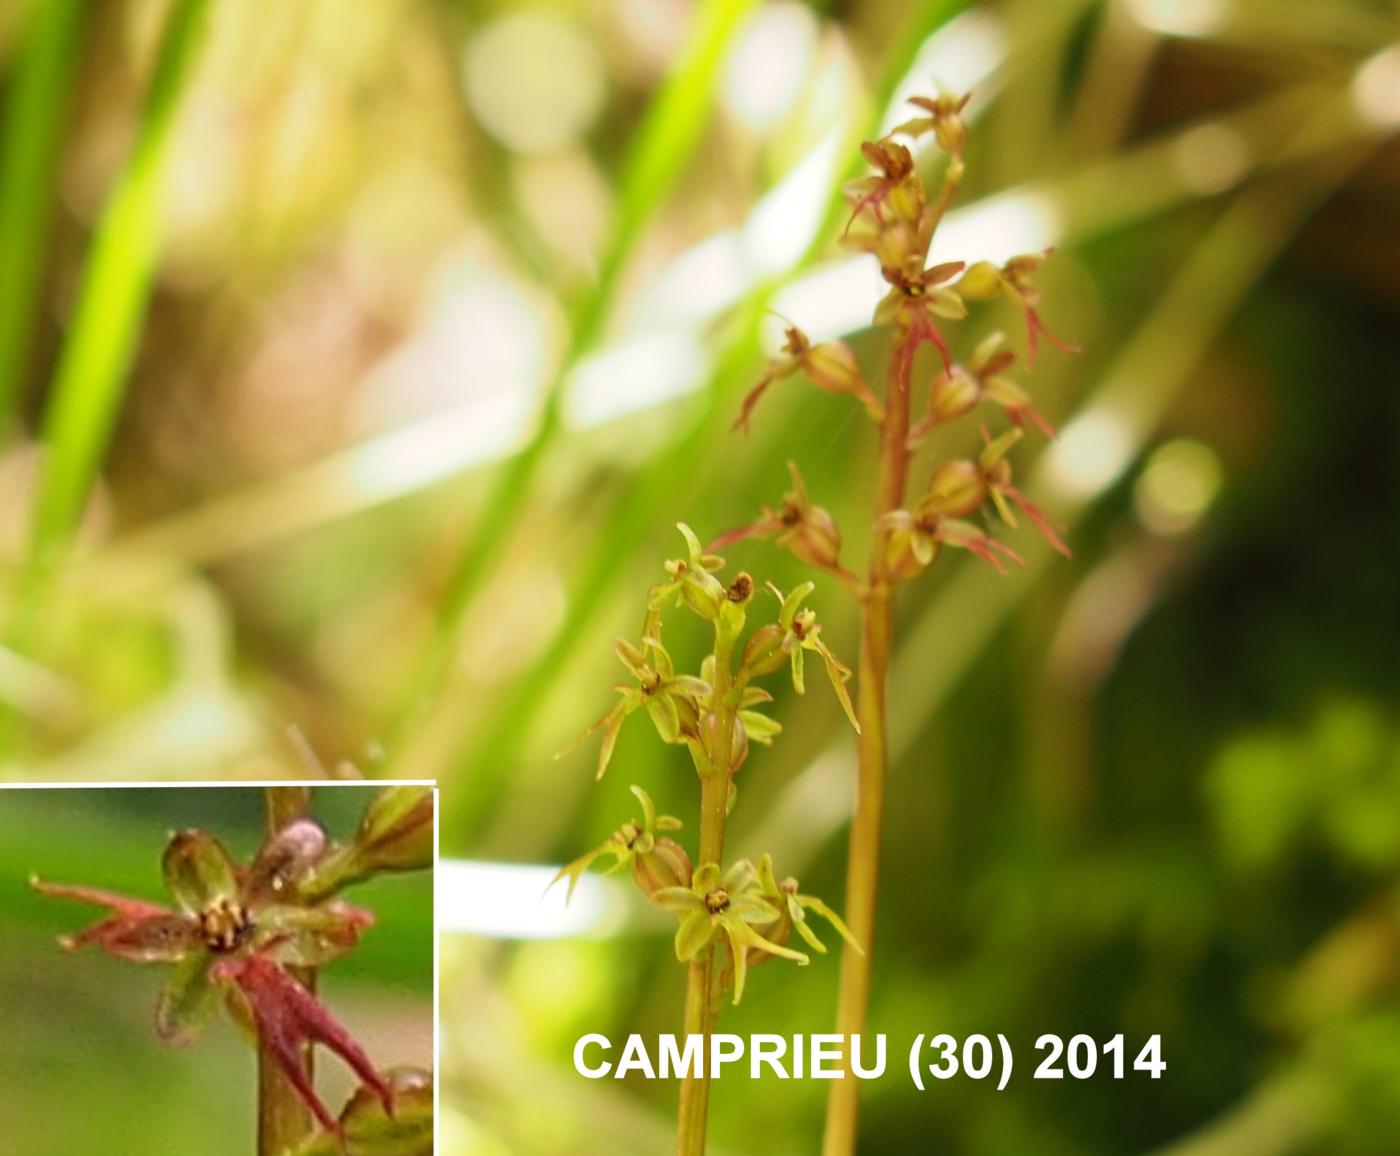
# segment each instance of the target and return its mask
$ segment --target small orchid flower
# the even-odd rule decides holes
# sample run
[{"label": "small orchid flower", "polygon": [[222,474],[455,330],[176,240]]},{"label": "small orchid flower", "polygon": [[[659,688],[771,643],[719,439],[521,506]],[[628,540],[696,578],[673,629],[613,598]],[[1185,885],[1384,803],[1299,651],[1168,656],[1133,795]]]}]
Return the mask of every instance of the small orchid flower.
[{"label": "small orchid flower", "polygon": [[964,297],[974,300],[988,300],[999,292],[1021,310],[1027,325],[1027,363],[1033,367],[1037,351],[1038,335],[1043,334],[1053,345],[1067,353],[1081,353],[1080,348],[1064,341],[1049,330],[1039,316],[1040,292],[1033,279],[1038,268],[1053,250],[1048,248],[1040,252],[1015,256],[999,267],[988,261],[978,262],[969,267],[956,287]]},{"label": "small orchid flower", "polygon": [[654,903],[680,915],[680,924],[675,939],[675,952],[680,962],[690,962],[720,936],[726,941],[733,963],[734,988],[733,1003],[738,1004],[743,996],[747,972],[747,954],[750,949],[757,949],[805,965],[810,961],[807,955],[767,940],[755,930],[755,925],[772,923],[780,912],[764,898],[757,888],[757,870],[749,860],[739,860],[722,875],[717,864],[705,864],[696,870],[691,886],[661,889],[651,897]]},{"label": "small orchid flower", "polygon": [[916,96],[907,102],[920,110],[922,115],[902,123],[893,130],[892,135],[901,134],[916,138],[932,133],[943,150],[951,156],[961,157],[967,138],[967,129],[962,113],[972,97],[970,93],[959,95],[945,91],[935,98]]},{"label": "small orchid flower", "polygon": [[849,233],[851,226],[862,213],[869,210],[877,223],[885,224],[882,206],[896,196],[907,202],[900,206],[899,217],[917,219],[922,206],[923,184],[916,179],[914,157],[906,146],[887,137],[878,141],[866,141],[860,145],[861,153],[876,173],[857,179],[846,186],[844,193],[854,206],[843,235]]},{"label": "small orchid flower", "polygon": [[902,343],[903,356],[911,362],[919,346],[924,343],[932,344],[938,351],[946,370],[952,370],[951,354],[937,324],[938,319],[959,320],[967,316],[967,309],[958,291],[944,285],[964,269],[962,261],[945,262],[924,268],[920,249],[906,227],[888,229],[875,240],[874,251],[881,264],[882,275],[891,288],[876,308],[874,319],[877,324],[894,324],[908,331],[908,340]]},{"label": "small orchid flower", "polygon": [[910,428],[909,443],[911,449],[921,444],[932,428],[964,416],[985,399],[1001,407],[1019,428],[1029,420],[1052,439],[1057,436],[1054,427],[1032,406],[1029,394],[1002,372],[1015,362],[1015,354],[1001,347],[1005,335],[996,331],[980,342],[965,364],[955,364],[935,377],[930,387],[927,413]]},{"label": "small orchid flower", "polygon": [[786,340],[779,357],[771,362],[758,382],[745,397],[733,429],[747,429],[752,412],[763,395],[774,383],[801,373],[817,388],[825,392],[851,395],[857,398],[876,421],[882,420],[882,407],[863,378],[854,351],[844,342],[835,340],[813,344],[802,330],[791,325],[786,328]]},{"label": "small orchid flower", "polygon": [[[301,1039],[318,1039],[347,1057],[365,1081],[375,1087],[379,1076],[329,1012],[290,976],[285,966],[318,967],[348,952],[374,920],[371,913],[336,899],[306,901],[298,891],[327,849],[324,832],[310,819],[297,819],[268,840],[249,868],[237,864],[214,835],[191,828],[170,839],[161,861],[173,908],[92,888],[30,878],[31,886],[40,893],[105,907],[108,914],[87,929],[59,940],[68,951],[92,945],[118,958],[143,963],[175,964],[158,1000],[155,1017],[158,1034],[173,1046],[192,1042],[216,1004],[236,986],[245,991],[260,1038],[272,1048],[299,1093],[323,1123],[335,1124],[304,1077],[297,1051]],[[282,1047],[289,1033],[295,1035],[296,1047]]]},{"label": "small orchid flower", "polygon": [[776,510],[765,507],[760,518],[749,524],[726,532],[709,545],[710,550],[722,549],[743,539],[775,537],[777,545],[787,550],[800,560],[816,568],[835,573],[848,583],[858,581],[855,576],[841,566],[839,559],[842,542],[840,530],[829,511],[811,501],[804,480],[795,463],[789,460],[788,467],[793,485]]},{"label": "small orchid flower", "polygon": [[654,613],[669,605],[686,605],[702,617],[717,622],[725,596],[725,587],[713,574],[724,566],[724,559],[705,552],[691,528],[683,523],[678,523],[677,527],[687,543],[687,558],[669,560],[664,564],[669,580],[653,587],[649,595],[649,609]]},{"label": "small orchid flower", "polygon": [[982,433],[985,445],[978,457],[976,468],[992,499],[1002,520],[1013,529],[1017,527],[1017,521],[1011,507],[1014,503],[1052,547],[1068,558],[1072,553],[1048,515],[1025,496],[1012,482],[1012,467],[1006,455],[1023,434],[1021,429],[1012,429],[992,440],[984,426]]},{"label": "small orchid flower", "polygon": [[842,919],[825,903],[817,897],[800,893],[798,881],[790,876],[780,882],[776,879],[771,855],[765,852],[758,861],[757,872],[758,884],[763,895],[779,912],[779,919],[773,927],[764,929],[765,938],[785,944],[793,928],[814,951],[825,955],[827,949],[812,930],[807,920],[807,912],[811,911],[825,919],[856,952],[863,956],[864,951]]},{"label": "small orchid flower", "polygon": [[[968,550],[990,564],[1000,573],[1005,574],[1006,568],[998,555],[1002,555],[1023,566],[1024,562],[1014,550],[986,534],[975,525],[950,515],[951,511],[964,509],[970,499],[962,477],[955,477],[943,466],[934,475],[930,489],[911,510],[899,509],[889,512],[877,521],[876,528],[888,533],[886,565],[892,577],[902,580],[919,574],[932,563],[943,545]],[[986,490],[975,481],[976,492],[985,497]]]},{"label": "small orchid flower", "polygon": [[691,862],[680,844],[659,833],[681,829],[682,821],[670,815],[658,815],[651,797],[640,786],[632,785],[631,791],[641,804],[643,815],[642,823],[628,820],[602,844],[564,866],[550,882],[551,887],[563,879],[568,878],[566,898],[571,898],[582,874],[598,859],[610,855],[616,860],[602,874],[613,875],[629,867],[642,890],[651,896],[665,887],[689,887],[692,876]]},{"label": "small orchid flower", "polygon": [[860,729],[846,685],[853,673],[820,638],[821,627],[813,610],[803,609],[801,604],[816,588],[811,581],[800,584],[787,596],[770,582],[769,587],[780,602],[778,627],[782,631],[781,650],[789,656],[794,689],[799,694],[805,694],[804,651],[816,652],[822,660],[830,682],[853,728],[859,733]]},{"label": "small orchid flower", "polygon": [[634,677],[636,684],[620,683],[614,686],[620,700],[561,756],[599,730],[604,731],[597,769],[597,779],[603,778],[609,764],[623,723],[637,710],[645,708],[661,738],[668,743],[680,743],[696,731],[699,705],[713,693],[707,682],[693,676],[676,674],[671,657],[658,639],[648,638],[639,647],[623,639],[616,640],[615,652]]}]

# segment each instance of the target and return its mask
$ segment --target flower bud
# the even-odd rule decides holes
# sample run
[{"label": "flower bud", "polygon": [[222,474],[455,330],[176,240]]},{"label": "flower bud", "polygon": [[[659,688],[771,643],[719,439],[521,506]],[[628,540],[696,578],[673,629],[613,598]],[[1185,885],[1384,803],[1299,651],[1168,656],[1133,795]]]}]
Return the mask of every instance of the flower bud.
[{"label": "flower bud", "polygon": [[[938,543],[929,541],[922,535],[916,537],[916,531],[906,530],[895,530],[889,537],[886,548],[886,569],[891,579],[898,581],[914,578],[921,574],[937,555]],[[928,555],[921,559],[920,554]]]},{"label": "flower bud", "polygon": [[767,624],[755,630],[747,642],[743,656],[743,665],[752,677],[761,677],[785,667],[789,661],[789,656],[783,646],[785,632],[778,624]]},{"label": "flower bud", "polygon": [[413,1068],[398,1068],[384,1074],[391,1093],[393,1112],[391,1116],[374,1091],[362,1085],[349,1100],[339,1119],[343,1142],[331,1138],[335,1146],[325,1151],[347,1152],[352,1156],[432,1156],[434,1140],[433,1080],[430,1073]]},{"label": "flower bud", "polygon": [[930,388],[929,415],[932,424],[938,424],[954,420],[971,411],[980,399],[981,391],[976,380],[963,367],[955,365],[950,372],[940,373],[934,380]]},{"label": "flower bud", "polygon": [[633,877],[638,886],[649,898],[661,889],[669,887],[690,887],[692,878],[692,865],[688,855],[682,846],[670,838],[662,836],[655,839],[653,848],[649,851],[636,856],[633,861]]},{"label": "flower bud", "polygon": [[412,870],[431,866],[434,854],[434,800],[431,786],[405,786],[384,787],[368,805],[355,836],[354,845],[369,871],[389,871]]},{"label": "flower bud", "polygon": [[976,300],[987,300],[993,298],[1002,290],[1003,278],[1001,270],[991,262],[983,260],[975,263],[969,267],[957,283],[958,292],[965,298]]},{"label": "flower bud", "polygon": [[825,391],[837,393],[856,393],[863,383],[858,361],[850,346],[840,341],[831,341],[812,346],[802,358],[802,367],[812,384]]},{"label": "flower bud", "polygon": [[940,465],[934,472],[930,480],[927,495],[928,502],[938,513],[958,517],[965,517],[979,508],[987,497],[988,489],[985,477],[974,462],[963,460],[953,460]]},{"label": "flower bud", "polygon": [[834,568],[838,563],[842,540],[840,530],[831,514],[823,507],[811,505],[801,512],[800,520],[784,535],[779,539],[780,544],[806,564],[821,569]]}]

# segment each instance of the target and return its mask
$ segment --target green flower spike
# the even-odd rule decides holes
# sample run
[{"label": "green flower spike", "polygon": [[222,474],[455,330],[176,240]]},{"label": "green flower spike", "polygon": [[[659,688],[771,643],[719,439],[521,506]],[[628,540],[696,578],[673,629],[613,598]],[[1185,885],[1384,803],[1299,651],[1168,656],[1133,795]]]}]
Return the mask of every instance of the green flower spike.
[{"label": "green flower spike", "polygon": [[806,918],[807,910],[811,911],[825,919],[856,952],[863,956],[865,952],[843,921],[830,907],[817,897],[798,893],[798,880],[792,877],[777,882],[770,854],[765,853],[760,859],[757,870],[759,886],[765,898],[780,911],[779,922],[773,930],[765,929],[770,939],[785,941],[793,928],[814,951],[825,954],[827,949],[816,936]]},{"label": "green flower spike", "polygon": [[658,816],[652,799],[641,787],[633,785],[630,789],[642,806],[643,820],[640,825],[633,821],[626,822],[602,844],[563,867],[551,882],[550,887],[564,878],[569,879],[567,897],[571,898],[581,876],[599,858],[610,854],[616,861],[601,873],[610,876],[631,867],[635,881],[650,896],[669,888],[687,888],[691,881],[691,863],[683,847],[657,832],[677,830],[682,826],[680,819],[667,815]]},{"label": "green flower spike", "polygon": [[809,962],[808,955],[769,941],[755,929],[755,925],[772,924],[781,913],[762,896],[757,884],[757,870],[751,861],[739,860],[722,877],[718,865],[711,863],[697,869],[690,887],[665,888],[652,896],[652,902],[680,915],[680,925],[675,938],[676,956],[682,962],[690,962],[722,934],[732,958],[734,982],[733,1003],[737,1005],[743,997],[747,972],[747,952],[753,949],[792,960],[802,966]]},{"label": "green flower spike", "polygon": [[815,590],[815,584],[809,581],[800,585],[787,595],[770,583],[770,588],[781,604],[778,624],[783,633],[781,647],[789,657],[794,688],[799,695],[805,693],[804,667],[804,651],[813,651],[821,657],[831,684],[853,728],[859,733],[860,729],[846,685],[852,676],[851,670],[842,663],[820,638],[820,625],[813,610],[801,608],[801,603]]}]

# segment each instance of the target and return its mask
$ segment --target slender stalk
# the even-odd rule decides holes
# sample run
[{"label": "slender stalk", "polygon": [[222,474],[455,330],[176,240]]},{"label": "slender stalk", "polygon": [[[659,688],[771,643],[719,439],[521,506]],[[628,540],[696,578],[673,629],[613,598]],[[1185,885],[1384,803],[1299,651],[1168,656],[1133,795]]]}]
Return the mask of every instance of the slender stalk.
[{"label": "slender stalk", "polygon": [[[260,1043],[258,1053],[258,1156],[283,1156],[310,1134],[312,1125],[310,1113],[297,1092],[265,1045]],[[271,837],[292,821],[307,814],[309,809],[310,793],[307,787],[277,787],[265,789],[266,833]],[[314,993],[316,985],[316,970],[311,968],[290,968],[302,986]],[[302,1064],[309,1077],[313,1071],[311,1047],[307,1044],[302,1047]]]},{"label": "slender stalk", "polygon": [[[864,946],[864,955],[847,946],[843,949],[836,1032],[844,1036],[857,1036],[864,1030],[869,1001],[887,753],[886,684],[892,640],[892,585],[886,566],[887,530],[878,530],[872,545],[867,591],[864,598],[857,709],[861,730],[858,740],[857,794],[848,845],[845,917],[856,941]],[[875,516],[877,524],[884,514],[903,506],[908,472],[908,437],[912,378],[913,342],[908,331],[900,331],[891,359],[881,444]],[[858,1118],[858,1083],[847,1074],[833,1083],[828,1102],[823,1150],[825,1156],[854,1153]]]},{"label": "slender stalk", "polygon": [[[716,628],[714,696],[716,724],[715,744],[711,764],[701,773],[701,812],[699,864],[713,863],[722,867],[736,711],[733,699],[734,682],[732,668],[733,639],[720,623]],[[688,1073],[682,1084],[678,1120],[677,1156],[703,1156],[705,1149],[711,1076],[704,1056],[705,1040],[714,1027],[715,1011],[711,992],[716,950],[711,946],[689,963],[685,1007],[685,1037],[702,1036],[702,1054],[700,1074]]]}]

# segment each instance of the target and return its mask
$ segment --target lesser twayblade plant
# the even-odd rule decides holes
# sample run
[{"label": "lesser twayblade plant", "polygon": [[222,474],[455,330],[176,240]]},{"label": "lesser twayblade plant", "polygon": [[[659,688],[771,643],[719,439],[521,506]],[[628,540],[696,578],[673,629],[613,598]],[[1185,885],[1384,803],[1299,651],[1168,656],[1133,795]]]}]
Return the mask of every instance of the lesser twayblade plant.
[{"label": "lesser twayblade plant", "polygon": [[[794,486],[777,508],[719,538],[711,549],[745,538],[771,538],[806,564],[836,577],[859,601],[863,617],[857,704],[859,727],[856,803],[849,838],[845,912],[853,934],[843,955],[836,1031],[847,1038],[861,1034],[867,1021],[871,970],[870,946],[874,943],[877,878],[887,755],[886,680],[893,639],[892,597],[896,584],[921,577],[947,548],[968,551],[1000,572],[1021,558],[973,517],[989,508],[1012,530],[1022,514],[1058,552],[1070,554],[1051,520],[1014,485],[1008,452],[1030,424],[1052,438],[1055,430],[1007,372],[1016,360],[999,332],[984,339],[963,361],[955,361],[942,329],[968,316],[967,302],[1004,298],[1023,314],[1027,334],[1027,364],[1033,364],[1040,336],[1064,351],[1074,351],[1045,327],[1034,275],[1049,251],[1018,256],[1001,265],[957,260],[928,264],[933,237],[964,176],[966,95],[913,99],[917,114],[881,139],[861,146],[874,171],[846,189],[853,207],[843,242],[876,258],[889,289],[874,311],[874,323],[888,334],[887,384],[882,397],[868,384],[854,350],[839,340],[814,343],[797,325],[788,328],[784,348],[744,401],[735,427],[747,427],[759,400],[777,381],[801,375],[819,389],[854,397],[880,434],[872,548],[858,575],[840,562],[842,536],[831,513],[813,502],[796,464],[789,463]],[[935,429],[987,408],[1008,418],[1012,427],[994,438],[983,425],[980,451],[934,465],[923,492],[911,501],[906,494],[914,458]],[[859,1082],[849,1078],[832,1081],[823,1148],[825,1156],[849,1156],[855,1149]],[[927,344],[937,353],[922,417],[912,412],[917,353]],[[913,151],[931,140],[944,161],[941,182],[931,193]]]},{"label": "lesser twayblade plant", "polygon": [[[757,592],[753,578],[742,572],[727,583],[721,578],[724,560],[703,550],[693,531],[681,525],[688,553],[665,564],[666,579],[651,589],[640,643],[618,640],[615,651],[631,678],[616,687],[620,700],[588,733],[604,732],[597,773],[600,779],[608,766],[620,728],[629,717],[644,710],[662,742],[687,748],[700,784],[698,863],[668,834],[681,828],[680,819],[658,814],[647,792],[633,786],[643,817],[623,824],[606,842],[562,868],[556,880],[568,879],[570,892],[584,871],[600,860],[611,858],[606,874],[627,870],[652,903],[676,914],[675,955],[688,968],[684,1023],[686,1036],[710,1033],[726,995],[736,1004],[743,998],[750,969],[775,957],[806,965],[809,955],[787,944],[794,930],[814,952],[827,950],[806,922],[809,911],[825,918],[855,951],[860,949],[839,917],[817,898],[799,894],[796,880],[777,881],[770,857],[724,863],[725,826],[737,794],[736,779],[755,744],[769,745],[782,729],[762,708],[773,699],[760,680],[786,670],[797,692],[804,692],[807,655],[816,656],[853,727],[856,716],[845,686],[852,673],[825,644],[815,612],[803,604],[815,587],[809,582],[786,594],[771,586],[773,619],[747,632]],[[679,673],[662,638],[663,620],[675,609],[686,610],[711,624],[714,641],[696,674]],[[682,1156],[704,1153],[709,1099],[709,1071],[686,1075],[680,1097],[677,1152]]]},{"label": "lesser twayblade plant", "polygon": [[[430,787],[402,786],[377,790],[352,840],[337,846],[307,813],[304,788],[268,788],[269,833],[250,864],[236,863],[215,835],[195,828],[176,833],[166,845],[161,864],[171,903],[156,903],[85,886],[30,879],[42,894],[98,905],[107,912],[98,922],[59,941],[69,951],[91,946],[126,961],[173,965],[156,1004],[155,1027],[165,1042],[179,1046],[193,1041],[212,1012],[222,1004],[247,1032],[270,1067],[260,1077],[259,1156],[308,1156],[329,1151],[357,1156],[412,1156],[432,1152],[431,1075],[411,1070],[382,1072],[315,993],[316,972],[354,949],[375,920],[372,913],[337,897],[342,888],[380,873],[429,867],[433,857],[433,797]],[[315,1091],[309,1052],[316,1043],[341,1057],[362,1083],[339,1117],[330,1111]],[[320,1128],[306,1125],[308,1111]]]}]

